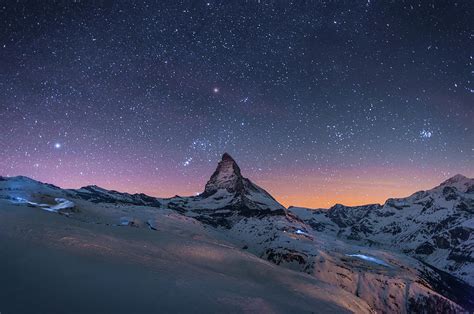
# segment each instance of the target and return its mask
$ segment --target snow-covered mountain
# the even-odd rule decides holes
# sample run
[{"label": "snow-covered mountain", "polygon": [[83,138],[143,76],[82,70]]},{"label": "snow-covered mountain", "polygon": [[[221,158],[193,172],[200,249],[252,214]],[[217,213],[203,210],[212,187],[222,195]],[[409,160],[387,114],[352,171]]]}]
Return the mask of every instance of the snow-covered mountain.
[{"label": "snow-covered mountain", "polygon": [[470,179],[460,175],[456,175],[431,190],[417,192],[407,198],[390,199],[386,201],[384,205],[371,205],[352,207],[345,206],[338,204],[327,210],[313,210],[291,207],[290,211],[301,218],[317,232],[327,234],[332,234],[341,239],[346,239],[357,244],[388,248],[407,254],[449,273],[474,286],[474,179]]},{"label": "snow-covered mountain", "polygon": [[285,207],[278,203],[269,193],[246,178],[242,176],[240,168],[234,160],[229,154],[225,153],[218,164],[217,168],[205,186],[204,192],[195,197],[176,197],[162,201],[165,206],[174,209],[199,220],[215,226],[221,226],[229,228],[243,217],[262,217],[276,215],[282,216],[286,215],[286,211]]},{"label": "snow-covered mountain", "polygon": [[[240,168],[228,154],[224,154],[216,169],[200,195],[165,199],[139,194],[122,193],[91,186],[75,190],[65,190],[24,177],[0,178],[0,225],[8,222],[8,228],[0,228],[0,235],[23,242],[25,234],[13,225],[26,225],[28,237],[42,245],[61,247],[63,239],[74,253],[102,254],[132,263],[144,263],[159,273],[163,271],[172,276],[182,277],[182,269],[195,280],[206,282],[211,286],[204,296],[211,300],[209,311],[245,311],[240,306],[249,302],[247,310],[275,312],[276,304],[283,312],[308,311],[337,311],[396,313],[422,312],[431,313],[455,313],[474,309],[474,292],[472,278],[473,180],[458,175],[430,191],[416,193],[406,199],[391,199],[384,204],[353,207],[337,205],[328,210],[314,210],[292,207],[287,210],[267,192],[242,176]],[[220,294],[223,285],[234,292],[232,296]],[[246,286],[245,290],[235,294],[234,285]],[[197,293],[189,283],[183,293]],[[255,273],[264,274],[267,282],[258,290],[263,279]],[[34,219],[41,217],[39,228],[29,215]],[[271,296],[259,293],[267,288]],[[49,214],[51,208],[62,216]],[[175,269],[166,263],[180,264]],[[285,294],[284,301],[275,299]],[[69,236],[65,230],[74,230]],[[235,281],[230,285],[229,276]],[[217,300],[224,300],[224,307]]]}]

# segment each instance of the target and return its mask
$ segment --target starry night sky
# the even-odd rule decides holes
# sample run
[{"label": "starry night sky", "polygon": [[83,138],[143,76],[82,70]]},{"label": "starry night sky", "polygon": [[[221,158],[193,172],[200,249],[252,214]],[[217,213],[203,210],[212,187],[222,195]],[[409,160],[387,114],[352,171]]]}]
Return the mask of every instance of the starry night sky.
[{"label": "starry night sky", "polygon": [[65,187],[78,187],[89,184],[130,192],[143,192],[156,196],[189,195],[201,191],[224,151],[230,153],[239,164],[244,175],[265,188],[285,205],[326,207],[335,203],[356,204],[384,201],[387,197],[405,196],[419,189],[426,189],[457,173],[474,177],[474,147],[473,20],[474,6],[472,1],[198,1],[4,1],[0,5],[0,175],[24,175]]}]

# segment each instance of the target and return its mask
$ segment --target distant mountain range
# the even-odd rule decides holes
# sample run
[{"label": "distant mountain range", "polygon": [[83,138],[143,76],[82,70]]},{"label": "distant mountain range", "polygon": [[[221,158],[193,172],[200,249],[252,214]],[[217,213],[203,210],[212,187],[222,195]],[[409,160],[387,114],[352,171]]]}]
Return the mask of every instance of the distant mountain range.
[{"label": "distant mountain range", "polygon": [[[329,300],[342,309],[359,312],[405,313],[410,312],[441,313],[455,313],[474,310],[474,180],[457,174],[431,190],[418,192],[406,198],[390,199],[382,205],[376,204],[350,207],[338,204],[329,209],[285,208],[263,189],[242,176],[240,168],[230,155],[225,154],[200,195],[188,197],[156,198],[141,194],[130,194],[89,186],[74,190],[63,189],[24,177],[0,177],[0,225],[2,220],[1,207],[40,209],[61,214],[66,225],[70,220],[85,226],[95,225],[112,230],[116,227],[133,227],[156,232],[158,238],[164,230],[194,230],[190,238],[197,241],[202,239],[232,248],[233,252],[252,255],[280,266],[290,276],[294,271],[308,275],[317,282],[304,284],[306,290],[332,289],[332,293],[348,301]],[[185,238],[175,243],[177,247],[190,245]],[[8,233],[8,237],[20,237],[13,229]],[[311,298],[321,299],[323,294],[316,293]],[[45,217],[44,225],[49,225]]]},{"label": "distant mountain range", "polygon": [[317,232],[330,234],[354,243],[400,251],[447,272],[469,283],[474,286],[474,239],[473,235],[474,221],[474,180],[457,174],[431,190],[417,192],[406,198],[388,199],[383,206],[377,204],[351,207],[338,204],[328,210],[322,209],[316,210],[292,207],[288,210],[301,218]]}]

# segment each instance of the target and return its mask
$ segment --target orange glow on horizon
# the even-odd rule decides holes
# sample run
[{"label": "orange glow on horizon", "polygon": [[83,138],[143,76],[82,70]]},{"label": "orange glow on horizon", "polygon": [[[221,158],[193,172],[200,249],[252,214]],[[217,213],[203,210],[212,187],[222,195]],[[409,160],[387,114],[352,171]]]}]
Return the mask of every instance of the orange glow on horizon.
[{"label": "orange glow on horizon", "polygon": [[[470,169],[451,169],[445,172],[436,171],[432,168],[382,168],[372,167],[355,169],[331,169],[324,172],[311,172],[306,169],[274,169],[270,172],[258,172],[242,171],[243,176],[248,178],[253,182],[266,190],[279,202],[286,207],[295,206],[313,208],[328,208],[337,203],[351,206],[375,203],[383,204],[388,198],[406,197],[420,190],[429,190],[455,174],[460,173],[468,177],[474,177],[474,172]],[[87,178],[68,173],[58,176],[59,180],[52,180],[45,176],[32,177],[43,182],[55,184],[63,188],[78,188],[82,186],[94,184],[106,189],[132,193],[144,193],[151,196],[165,198],[177,195],[184,196],[196,195],[204,190],[204,186],[208,178],[206,170],[204,174],[192,175],[177,174],[171,179],[162,179],[158,176],[135,173],[128,176],[126,181],[119,177],[113,177],[102,175]],[[172,171],[166,176],[174,176]]]},{"label": "orange glow on horizon", "polygon": [[[258,180],[256,183],[263,187],[286,207],[293,206],[313,208],[328,208],[338,203],[350,206],[364,205],[376,203],[383,204],[388,198],[399,198],[406,197],[420,190],[430,190],[458,172],[445,175],[440,174],[436,175],[431,172],[414,169],[393,169],[389,171],[384,169],[371,169],[362,172],[355,170],[345,170],[343,175],[331,179],[321,176],[315,176],[311,174],[301,174],[290,176],[284,174],[263,180]],[[472,177],[468,172],[467,177]]]}]

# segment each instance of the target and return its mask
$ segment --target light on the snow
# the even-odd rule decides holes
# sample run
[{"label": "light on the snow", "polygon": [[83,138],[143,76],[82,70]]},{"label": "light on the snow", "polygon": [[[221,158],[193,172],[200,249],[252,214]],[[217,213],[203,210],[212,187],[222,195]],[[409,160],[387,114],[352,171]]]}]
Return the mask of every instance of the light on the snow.
[{"label": "light on the snow", "polygon": [[374,257],[361,254],[347,254],[347,256],[358,258],[369,262],[384,266],[389,267],[391,266],[384,261],[380,259]]},{"label": "light on the snow", "polygon": [[12,203],[19,204],[25,204],[29,202],[25,199],[21,197],[12,197],[11,199]]}]

